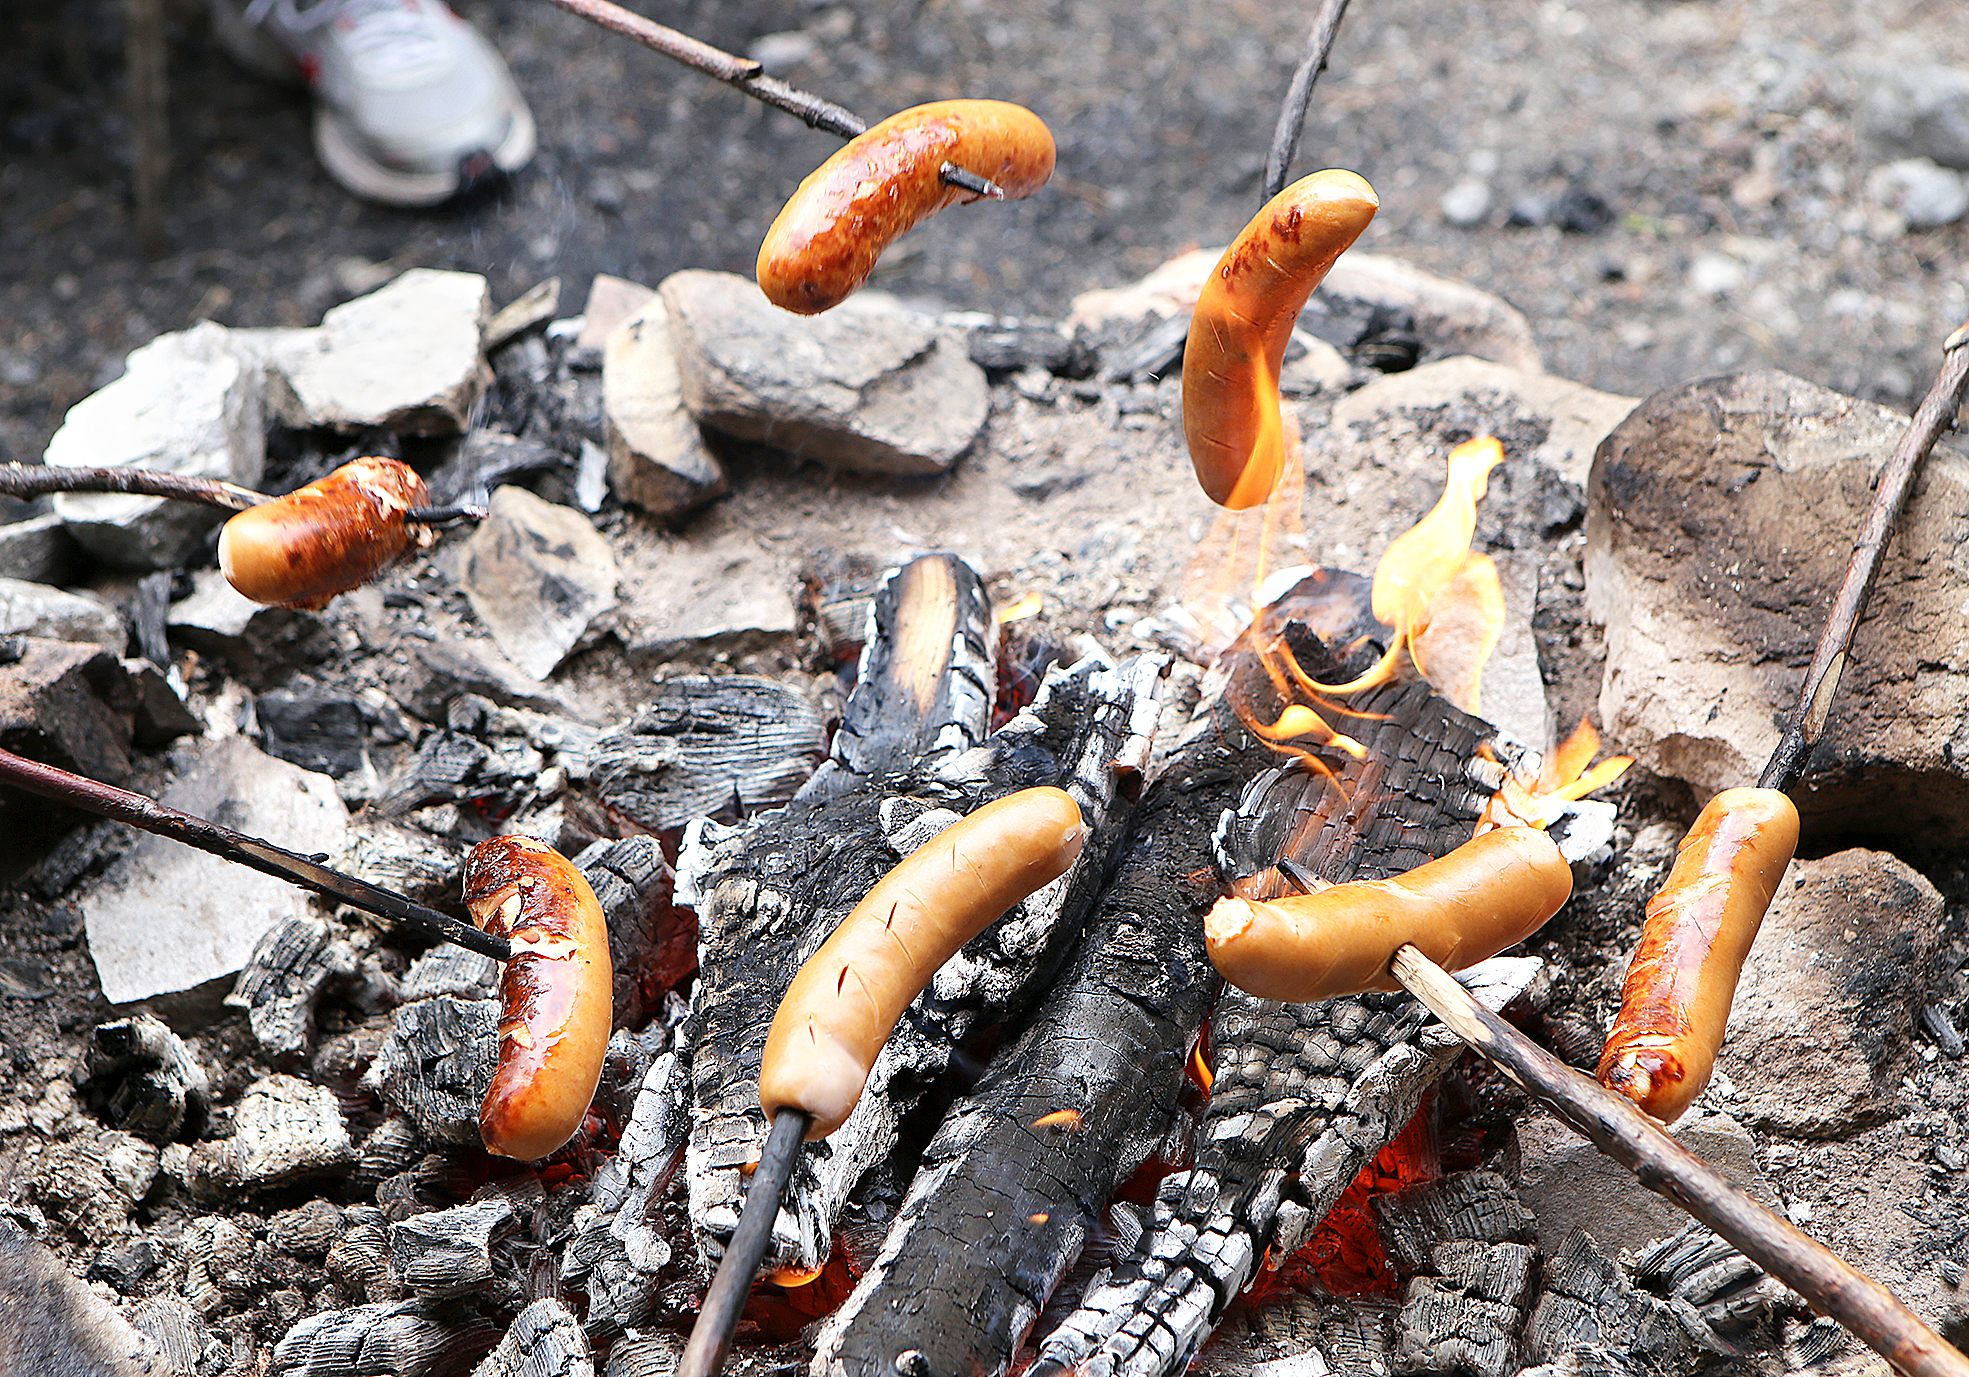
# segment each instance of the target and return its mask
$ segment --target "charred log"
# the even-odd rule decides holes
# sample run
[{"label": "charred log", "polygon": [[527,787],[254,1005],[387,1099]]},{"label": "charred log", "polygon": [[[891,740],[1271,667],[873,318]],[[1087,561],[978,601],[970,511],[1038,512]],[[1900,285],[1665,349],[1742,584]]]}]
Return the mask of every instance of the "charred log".
[{"label": "charred log", "polygon": [[298,1323],[273,1350],[271,1372],[303,1377],[462,1377],[498,1340],[498,1330],[476,1314],[461,1309],[433,1307],[413,1299],[393,1304],[373,1304],[315,1315]]}]

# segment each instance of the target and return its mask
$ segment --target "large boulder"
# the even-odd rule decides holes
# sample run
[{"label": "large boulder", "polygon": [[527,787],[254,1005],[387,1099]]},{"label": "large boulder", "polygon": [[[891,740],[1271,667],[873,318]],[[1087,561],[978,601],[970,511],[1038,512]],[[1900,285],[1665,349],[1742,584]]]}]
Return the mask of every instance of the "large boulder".
[{"label": "large boulder", "polygon": [[[1596,454],[1589,486],[1585,568],[1587,613],[1605,627],[1606,662],[1599,707],[1607,734],[1654,772],[1684,780],[1702,794],[1754,782],[1780,736],[1872,496],[1870,482],[1908,424],[1903,416],[1779,372],[1759,372],[1690,383],[1652,396],[1609,435]],[[1797,798],[1808,829],[1960,842],[1969,836],[1969,717],[1969,642],[1962,615],[1969,591],[1957,554],[1969,538],[1969,463],[1953,448],[1936,447],[1896,532]]]}]

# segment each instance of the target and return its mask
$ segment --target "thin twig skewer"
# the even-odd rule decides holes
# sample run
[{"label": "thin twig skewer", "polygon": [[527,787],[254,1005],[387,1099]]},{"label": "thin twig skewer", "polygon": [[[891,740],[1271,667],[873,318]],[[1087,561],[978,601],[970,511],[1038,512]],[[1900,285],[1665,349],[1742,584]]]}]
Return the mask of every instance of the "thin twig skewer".
[{"label": "thin twig skewer", "polygon": [[454,918],[326,866],[322,862],[159,803],[144,796],[89,779],[0,749],[0,782],[122,822],[301,886],[501,961],[511,959],[510,943]]},{"label": "thin twig skewer", "polygon": [[751,1175],[740,1219],[711,1284],[676,1369],[676,1377],[713,1377],[723,1362],[755,1276],[771,1241],[772,1227],[812,1117],[802,1110],[782,1107],[773,1118],[759,1164]]},{"label": "thin twig skewer", "polygon": [[64,492],[133,494],[189,501],[236,512],[271,501],[271,497],[231,483],[162,471],[117,467],[74,468],[49,465],[0,464],[0,495],[24,499]]},{"label": "thin twig skewer", "polygon": [[[728,53],[606,0],[550,0],[556,6],[729,85],[756,100],[799,118],[809,126],[851,140],[868,130],[867,122],[842,106],[765,74],[761,63]],[[975,173],[947,163],[940,169],[944,182],[977,196],[1004,200],[1004,192],[995,183]]]},{"label": "thin twig skewer", "polygon": [[1969,383],[1969,323],[1963,324],[1943,344],[1944,361],[1932,387],[1918,407],[1900,443],[1877,477],[1874,497],[1802,686],[1797,706],[1759,780],[1760,787],[1788,790],[1798,782],[1810,753],[1821,738],[1854,634],[1885,557],[1886,545],[1919,470],[1943,432],[1952,427]]},{"label": "thin twig skewer", "polygon": [[1309,106],[1312,88],[1325,63],[1349,0],[1325,0],[1309,34],[1307,45],[1295,70],[1282,106],[1271,144],[1260,203],[1268,202],[1284,188]]},{"label": "thin twig skewer", "polygon": [[1892,1294],[1789,1223],[1758,1203],[1681,1145],[1631,1103],[1564,1064],[1478,1002],[1444,970],[1408,945],[1395,952],[1391,968],[1398,980],[1456,1034],[1613,1159],[1632,1169],[1642,1184],[1672,1200],[1911,1377],[1969,1377],[1969,1362]]}]

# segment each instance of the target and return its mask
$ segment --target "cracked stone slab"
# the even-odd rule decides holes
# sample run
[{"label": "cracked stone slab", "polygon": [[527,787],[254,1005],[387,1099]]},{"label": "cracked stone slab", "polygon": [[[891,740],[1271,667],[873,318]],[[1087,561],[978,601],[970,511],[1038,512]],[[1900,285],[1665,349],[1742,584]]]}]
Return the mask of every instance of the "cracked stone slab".
[{"label": "cracked stone slab", "polygon": [[603,355],[603,401],[610,487],[624,500],[661,517],[676,516],[727,491],[726,474],[707,445],[697,422],[684,402],[682,375],[667,308],[654,295],[607,334]]},{"label": "cracked stone slab", "polygon": [[486,517],[460,547],[457,564],[458,580],[478,617],[506,657],[535,680],[543,680],[582,639],[595,619],[615,606],[619,570],[609,543],[580,511],[543,500],[523,488],[507,486],[495,490]]},{"label": "cracked stone slab", "polygon": [[[1584,570],[1587,614],[1605,628],[1606,664],[1599,703],[1602,730],[1649,770],[1686,781],[1704,795],[1757,777],[1790,711],[1871,497],[1871,480],[1906,428],[1906,417],[1777,371],[1763,371],[1691,383],[1655,394],[1612,431],[1597,452],[1589,484]],[[1822,739],[1795,794],[1809,838],[1833,830],[1869,830],[1889,818],[1899,840],[1957,844],[1969,838],[1969,724],[1960,707],[1969,696],[1969,590],[1959,558],[1969,538],[1969,458],[1938,444],[1919,476],[1854,639]]]},{"label": "cracked stone slab", "polygon": [[970,358],[962,338],[915,314],[861,306],[803,318],[767,303],[753,282],[737,275],[694,270],[673,274],[660,287],[678,346],[685,403],[704,425],[833,467],[898,476],[926,476],[946,471],[976,441],[989,409],[986,375]]},{"label": "cracked stone slab", "polygon": [[[309,896],[292,885],[147,833],[80,897],[91,952],[106,997],[113,1005],[157,997],[194,995],[215,1004],[245,964],[265,931],[278,922],[308,912]],[[161,802],[305,854],[336,851],[346,829],[347,815],[330,778],[269,757],[241,737],[196,743]]]},{"label": "cracked stone slab", "polygon": [[[123,376],[75,404],[45,449],[44,462],[61,467],[129,466],[256,487],[264,470],[264,388],[261,370],[240,356],[224,327],[203,321],[189,330],[163,335],[129,354]],[[176,568],[192,560],[207,533],[225,514],[200,504],[127,494],[62,493],[54,496],[53,507],[77,543],[108,564],[139,571]]]},{"label": "cracked stone slab", "polygon": [[318,427],[347,430],[373,426],[411,435],[456,435],[466,430],[471,408],[492,376],[481,354],[484,327],[491,311],[487,281],[477,274],[414,268],[373,292],[328,310],[317,330],[292,332],[268,339],[265,356],[271,371],[272,394],[281,422],[297,428]]}]

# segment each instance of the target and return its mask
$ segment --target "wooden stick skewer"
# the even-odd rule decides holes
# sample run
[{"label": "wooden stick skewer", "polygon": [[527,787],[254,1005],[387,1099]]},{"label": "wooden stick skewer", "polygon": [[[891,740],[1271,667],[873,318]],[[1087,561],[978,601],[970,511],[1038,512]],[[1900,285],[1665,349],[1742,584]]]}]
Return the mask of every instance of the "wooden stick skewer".
[{"label": "wooden stick skewer", "polygon": [[[606,0],[550,0],[556,6],[729,85],[756,100],[800,118],[807,125],[849,140],[867,131],[868,123],[846,108],[765,74],[762,64],[726,52]],[[939,172],[945,182],[981,198],[1004,199],[1003,189],[984,177],[946,162]]]},{"label": "wooden stick skewer", "polygon": [[274,876],[501,961],[511,959],[511,943],[471,925],[336,870],[315,859],[156,802],[151,799],[0,749],[0,782],[95,813]]}]

